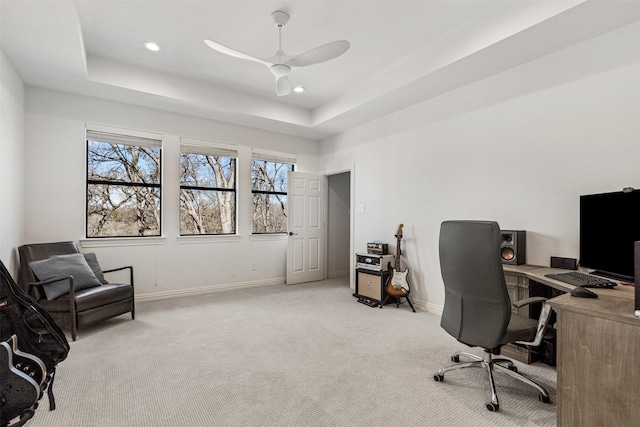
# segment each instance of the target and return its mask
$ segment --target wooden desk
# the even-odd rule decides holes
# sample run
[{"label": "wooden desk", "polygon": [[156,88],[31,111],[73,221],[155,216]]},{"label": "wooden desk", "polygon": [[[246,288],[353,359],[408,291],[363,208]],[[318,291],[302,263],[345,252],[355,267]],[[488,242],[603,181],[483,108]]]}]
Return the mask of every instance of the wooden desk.
[{"label": "wooden desk", "polygon": [[[634,316],[634,287],[619,285],[613,289],[589,289],[598,294],[600,298],[577,298],[565,293],[549,301],[557,315],[557,426],[640,426],[640,319]],[[545,268],[526,272],[529,279],[568,292],[573,289],[572,285],[544,277],[545,274],[560,272],[564,270]]]}]

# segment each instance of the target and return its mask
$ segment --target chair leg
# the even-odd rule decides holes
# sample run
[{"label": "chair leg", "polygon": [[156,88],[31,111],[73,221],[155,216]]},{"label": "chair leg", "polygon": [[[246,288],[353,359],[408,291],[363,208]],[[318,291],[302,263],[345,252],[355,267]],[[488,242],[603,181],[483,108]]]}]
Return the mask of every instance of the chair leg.
[{"label": "chair leg", "polygon": [[75,306],[74,302],[72,300],[71,305],[70,313],[71,321],[71,330],[72,340],[76,342],[77,334],[77,318]]},{"label": "chair leg", "polygon": [[494,363],[494,368],[499,371],[511,376],[511,377],[531,386],[538,390],[540,393],[539,397],[542,402],[549,403],[549,395],[546,389],[526,376],[518,372],[503,366]]},{"label": "chair leg", "polygon": [[[484,367],[487,372],[490,385],[491,397],[491,401],[485,405],[489,411],[494,412],[499,409],[499,403],[497,395],[496,390],[495,384],[493,376],[493,369],[495,365],[491,362],[485,360],[481,362],[482,367]],[[489,355],[489,360],[491,358]]]},{"label": "chair leg", "polygon": [[71,314],[72,318],[71,327],[71,332],[72,340],[75,341],[76,341],[77,335],[77,321],[76,323],[75,313],[73,313]]}]

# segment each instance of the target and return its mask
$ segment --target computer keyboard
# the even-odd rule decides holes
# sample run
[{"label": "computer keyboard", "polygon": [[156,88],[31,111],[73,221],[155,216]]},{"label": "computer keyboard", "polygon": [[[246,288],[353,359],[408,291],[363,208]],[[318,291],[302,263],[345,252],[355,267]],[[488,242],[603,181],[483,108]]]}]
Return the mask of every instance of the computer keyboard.
[{"label": "computer keyboard", "polygon": [[612,288],[618,285],[604,278],[598,277],[575,271],[571,271],[566,273],[548,274],[544,276],[554,279],[576,286],[591,288]]}]

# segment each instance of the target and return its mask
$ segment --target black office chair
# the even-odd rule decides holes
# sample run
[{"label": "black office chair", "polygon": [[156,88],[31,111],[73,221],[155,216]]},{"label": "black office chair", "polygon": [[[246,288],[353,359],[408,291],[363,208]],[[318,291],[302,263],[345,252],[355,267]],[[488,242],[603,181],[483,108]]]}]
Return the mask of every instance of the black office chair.
[{"label": "black office chair", "polygon": [[[455,353],[451,358],[457,364],[440,369],[433,377],[437,382],[443,381],[445,372],[470,367],[478,367],[486,370],[491,388],[491,401],[485,405],[489,411],[497,411],[499,407],[493,376],[493,371],[502,372],[537,389],[541,402],[550,403],[549,394],[543,387],[518,372],[516,367],[510,359],[494,358],[505,344],[514,343],[536,346],[540,344],[551,310],[544,298],[536,297],[526,299],[513,304],[518,307],[533,303],[543,303],[540,319],[532,319],[512,314],[512,306],[507,289],[500,256],[501,231],[497,222],[481,221],[446,221],[441,224],[439,245],[441,272],[445,287],[445,302],[440,326],[465,345],[484,348],[484,357],[461,351]],[[460,356],[467,356],[472,361],[460,363]]]}]

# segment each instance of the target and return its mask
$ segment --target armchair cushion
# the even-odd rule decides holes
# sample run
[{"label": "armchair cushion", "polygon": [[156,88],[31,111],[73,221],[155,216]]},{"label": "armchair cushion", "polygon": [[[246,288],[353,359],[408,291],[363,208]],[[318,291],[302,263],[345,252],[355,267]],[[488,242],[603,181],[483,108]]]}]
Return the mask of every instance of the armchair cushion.
[{"label": "armchair cushion", "polygon": [[[78,290],[92,287],[101,286],[101,282],[98,280],[82,254],[77,252],[76,254],[58,255],[43,260],[35,261],[28,263],[38,280],[44,281],[58,277],[73,276],[74,285],[74,289]],[[52,300],[69,292],[69,284],[67,280],[50,283],[42,286],[48,300]]]},{"label": "armchair cushion", "polygon": [[95,253],[91,252],[92,253],[83,253],[85,259],[87,263],[91,269],[98,280],[103,284],[107,284],[109,283],[104,277],[103,272],[98,262],[97,257]]}]

